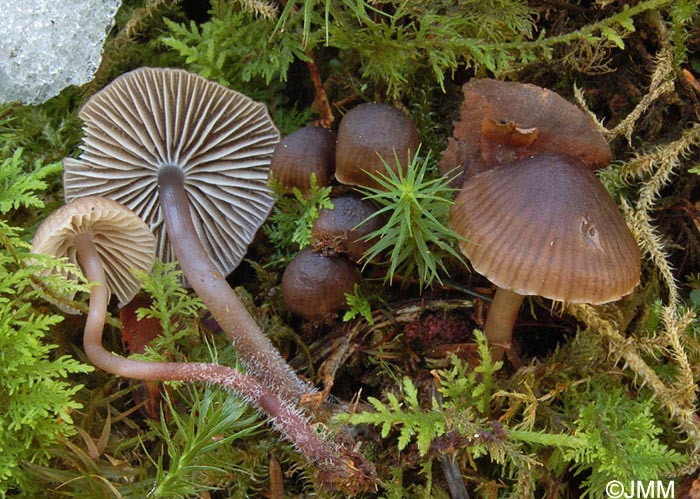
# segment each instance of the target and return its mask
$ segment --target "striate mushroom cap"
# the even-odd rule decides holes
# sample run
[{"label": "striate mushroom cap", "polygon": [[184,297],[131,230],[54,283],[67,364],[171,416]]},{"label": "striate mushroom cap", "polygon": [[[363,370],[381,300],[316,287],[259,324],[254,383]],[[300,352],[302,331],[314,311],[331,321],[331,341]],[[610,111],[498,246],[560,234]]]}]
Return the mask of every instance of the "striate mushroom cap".
[{"label": "striate mushroom cap", "polygon": [[366,172],[376,174],[387,171],[382,158],[393,171],[398,169],[396,157],[404,170],[418,147],[419,141],[417,129],[408,116],[392,106],[380,103],[365,103],[357,106],[348,112],[342,119],[339,126],[336,150],[336,179],[341,183],[349,185],[359,185],[369,187],[380,187]]},{"label": "striate mushroom cap", "polygon": [[616,300],[631,292],[639,282],[641,262],[639,249],[616,204],[592,171],[576,159],[561,155],[543,154],[479,174],[466,181],[451,210],[450,222],[451,228],[468,240],[460,242],[460,249],[470,260],[475,270],[500,287],[524,295],[538,295],[554,300],[575,303],[600,304]]},{"label": "striate mushroom cap", "polygon": [[[32,245],[32,253],[52,255],[61,258],[67,258],[72,263],[77,265],[76,248],[73,241],[76,235],[89,232],[102,259],[108,290],[117,296],[120,306],[128,304],[141,287],[141,282],[130,272],[132,268],[149,273],[155,260],[155,239],[145,223],[132,211],[121,204],[106,198],[93,196],[76,199],[61,207],[44,220],[35,233]],[[41,273],[48,276],[55,269],[47,269]],[[78,311],[63,307],[65,311],[74,313]]]},{"label": "striate mushroom cap", "polygon": [[[577,158],[590,168],[595,169],[606,165],[612,160],[612,154],[605,138],[591,117],[581,109],[550,90],[533,85],[516,82],[504,82],[491,79],[473,78],[463,86],[464,99],[460,111],[460,121],[455,124],[453,135],[440,163],[441,172],[446,173],[457,167],[465,171],[467,177],[494,166],[546,152],[566,154]],[[454,185],[462,185],[460,176]]]},{"label": "striate mushroom cap", "polygon": [[311,175],[315,173],[318,187],[323,187],[329,185],[333,179],[335,166],[335,152],[336,136],[334,132],[323,127],[307,126],[296,130],[282,139],[275,148],[270,167],[272,173],[275,179],[290,192],[295,187],[305,194],[309,191]]},{"label": "striate mushroom cap", "polygon": [[336,312],[345,307],[346,303],[345,293],[352,293],[355,285],[360,280],[360,275],[356,267],[345,258],[341,256],[335,257],[326,257],[307,248],[298,253],[284,271],[281,284],[282,295],[285,302],[293,313],[311,321],[318,322],[331,318]]},{"label": "striate mushroom cap", "polygon": [[84,142],[79,160],[64,159],[64,188],[67,201],[84,196],[106,196],[128,206],[146,222],[156,237],[158,254],[164,262],[174,260],[173,251],[168,241],[159,204],[158,175],[162,167],[178,168],[182,174],[196,230],[217,268],[224,275],[230,273],[240,262],[260,225],[265,221],[274,201],[267,184],[270,159],[280,136],[264,105],[253,101],[246,96],[184,70],[161,68],[141,68],[122,75],[88,100],[78,115],[84,122]]}]

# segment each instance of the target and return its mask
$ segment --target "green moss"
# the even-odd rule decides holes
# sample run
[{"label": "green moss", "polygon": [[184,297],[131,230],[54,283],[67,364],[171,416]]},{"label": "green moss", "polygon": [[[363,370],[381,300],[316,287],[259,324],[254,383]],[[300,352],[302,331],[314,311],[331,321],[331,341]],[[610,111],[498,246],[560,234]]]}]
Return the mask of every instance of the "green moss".
[{"label": "green moss", "polygon": [[75,434],[72,412],[82,407],[74,397],[81,386],[68,379],[70,375],[89,372],[91,368],[66,355],[55,355],[56,345],[51,342],[51,330],[65,319],[56,312],[34,308],[33,301],[47,288],[60,295],[86,289],[80,285],[75,285],[61,277],[49,278],[37,277],[44,268],[54,266],[65,271],[76,270],[61,261],[30,256],[31,247],[24,239],[27,235],[23,228],[14,226],[10,221],[18,209],[44,207],[39,195],[47,186],[44,179],[56,172],[54,165],[42,167],[38,163],[26,173],[20,148],[11,154],[6,150],[0,150],[0,262],[0,404],[3,408],[0,418],[0,438],[3,450],[0,456],[0,497],[15,491],[27,497],[36,493],[41,487],[26,473],[26,464],[43,464],[48,462],[54,448],[61,439]]}]

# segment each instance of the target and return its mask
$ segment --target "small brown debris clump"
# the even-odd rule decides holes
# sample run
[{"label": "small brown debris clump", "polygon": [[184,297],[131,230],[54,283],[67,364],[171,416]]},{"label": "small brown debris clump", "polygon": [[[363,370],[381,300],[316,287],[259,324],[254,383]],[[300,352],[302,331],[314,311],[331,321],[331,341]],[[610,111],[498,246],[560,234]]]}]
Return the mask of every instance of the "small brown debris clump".
[{"label": "small brown debris clump", "polygon": [[464,343],[469,341],[472,337],[471,331],[464,322],[430,314],[415,321],[408,323],[404,328],[404,334],[406,341],[421,349],[431,347],[437,344],[443,344]]}]

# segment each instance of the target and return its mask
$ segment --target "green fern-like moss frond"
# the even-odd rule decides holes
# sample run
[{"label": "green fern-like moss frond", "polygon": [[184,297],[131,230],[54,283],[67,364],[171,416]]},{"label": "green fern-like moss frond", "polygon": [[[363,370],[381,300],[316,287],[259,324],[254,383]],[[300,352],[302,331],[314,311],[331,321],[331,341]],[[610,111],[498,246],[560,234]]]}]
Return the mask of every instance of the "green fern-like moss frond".
[{"label": "green fern-like moss frond", "polygon": [[297,188],[292,188],[292,195],[285,195],[283,187],[272,178],[270,183],[277,196],[277,201],[270,216],[263,229],[276,251],[273,257],[273,264],[282,266],[287,264],[298,251],[311,244],[311,231],[321,209],[333,209],[333,205],[330,199],[331,187],[320,187],[317,182],[316,175],[312,174],[310,179],[311,183],[308,193],[304,194]]},{"label": "green fern-like moss frond", "polygon": [[665,445],[658,440],[658,436],[661,431],[656,424],[652,415],[653,405],[647,400],[633,400],[624,395],[621,390],[593,389],[588,398],[589,402],[580,409],[576,424],[576,435],[581,441],[581,445],[565,450],[565,456],[575,462],[576,475],[584,470],[589,472],[584,480],[585,492],[582,497],[602,497],[607,483],[611,480],[618,480],[627,483],[632,480],[655,480],[672,475],[686,459],[683,455]]},{"label": "green fern-like moss frond", "polygon": [[[0,440],[3,450],[0,460],[0,495],[13,488],[28,498],[38,493],[37,484],[29,476],[24,465],[29,464],[44,465],[53,454],[53,450],[60,440],[75,433],[73,425],[72,412],[82,407],[75,396],[82,386],[71,382],[69,377],[74,374],[90,372],[92,368],[79,362],[67,355],[55,355],[56,345],[51,342],[50,334],[55,327],[64,320],[63,316],[48,310],[35,308],[34,301],[42,301],[42,287],[36,288],[37,275],[48,266],[67,272],[76,272],[75,268],[58,259],[32,256],[25,229],[12,225],[9,221],[15,210],[40,207],[44,205],[39,193],[48,186],[43,180],[56,169],[39,165],[29,168],[22,162],[22,151],[0,150],[0,350],[2,354],[0,365],[0,405],[4,408],[0,417]],[[58,276],[47,281],[59,295],[84,291],[85,287]]]}]

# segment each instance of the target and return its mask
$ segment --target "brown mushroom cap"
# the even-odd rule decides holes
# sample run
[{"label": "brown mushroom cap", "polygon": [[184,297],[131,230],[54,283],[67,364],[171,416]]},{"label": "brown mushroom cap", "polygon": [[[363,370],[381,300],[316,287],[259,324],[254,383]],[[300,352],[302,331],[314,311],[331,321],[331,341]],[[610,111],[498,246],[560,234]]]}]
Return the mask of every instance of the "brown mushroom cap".
[{"label": "brown mushroom cap", "polygon": [[381,228],[382,224],[381,218],[377,216],[369,218],[377,212],[372,203],[354,196],[340,196],[331,199],[333,205],[333,209],[324,208],[319,211],[319,215],[312,227],[311,242],[314,247],[324,253],[339,254],[345,254],[351,261],[358,262],[369,247],[371,247],[374,241],[362,239],[367,235]]},{"label": "brown mushroom cap", "polygon": [[95,195],[106,196],[128,206],[146,222],[156,236],[158,255],[166,262],[174,259],[164,228],[158,193],[158,176],[163,167],[178,168],[182,175],[198,237],[209,250],[209,255],[222,275],[230,273],[240,262],[260,225],[264,222],[273,204],[273,198],[267,184],[270,158],[280,136],[264,105],[253,101],[246,96],[184,70],[161,68],[141,68],[122,75],[89,99],[80,112],[85,134],[80,160],[64,159],[64,187],[66,200]]},{"label": "brown mushroom cap", "polygon": [[345,293],[353,293],[354,286],[359,280],[359,273],[356,267],[344,257],[326,257],[307,248],[299,253],[290,263],[283,274],[281,286],[283,299],[293,313],[311,321],[322,321],[332,316],[346,305]]},{"label": "brown mushroom cap", "polygon": [[[33,239],[32,251],[37,254],[44,254],[68,258],[70,262],[77,265],[76,249],[73,243],[74,237],[81,233],[90,233],[103,262],[108,290],[117,296],[121,307],[129,302],[140,289],[141,283],[132,273],[130,269],[134,268],[149,273],[155,259],[155,238],[142,220],[128,208],[110,199],[99,197],[86,197],[76,199],[53,212],[38,228]],[[41,273],[47,276],[55,269],[47,269]]]},{"label": "brown mushroom cap", "polygon": [[[457,167],[468,170],[467,176],[478,173],[492,166],[547,152],[566,154],[576,158],[592,169],[607,165],[612,160],[612,154],[605,138],[589,115],[554,92],[531,84],[474,78],[463,86],[464,99],[460,111],[460,121],[455,124],[453,135],[440,163],[441,172],[446,173]],[[502,125],[505,129],[498,131],[498,125]],[[460,179],[453,185],[462,185]]]},{"label": "brown mushroom cap", "polygon": [[336,137],[334,132],[323,127],[307,126],[296,130],[282,139],[275,148],[270,167],[273,177],[289,191],[296,187],[303,193],[309,192],[311,175],[315,173],[318,186],[326,186],[330,184],[333,178],[335,166],[335,151]]},{"label": "brown mushroom cap", "polygon": [[466,181],[452,208],[450,220],[451,228],[469,240],[460,242],[460,249],[470,260],[475,269],[499,287],[524,295],[538,295],[554,300],[576,303],[600,304],[616,300],[632,291],[640,279],[640,251],[616,204],[593,172],[578,160],[562,155],[544,154],[479,174]]},{"label": "brown mushroom cap", "polygon": [[395,152],[403,171],[409,162],[411,155],[415,153],[419,144],[418,132],[415,126],[407,115],[392,106],[380,103],[365,103],[357,106],[348,112],[342,119],[339,126],[336,150],[336,179],[343,184],[379,187],[366,172],[379,173],[386,171],[382,158],[392,170],[397,171]]}]

